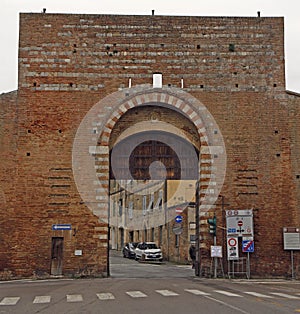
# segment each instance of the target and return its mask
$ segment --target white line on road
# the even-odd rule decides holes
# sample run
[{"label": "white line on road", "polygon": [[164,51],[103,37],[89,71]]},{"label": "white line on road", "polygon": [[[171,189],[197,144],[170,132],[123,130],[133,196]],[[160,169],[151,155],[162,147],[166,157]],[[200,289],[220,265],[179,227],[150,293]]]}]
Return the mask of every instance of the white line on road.
[{"label": "white line on road", "polygon": [[51,296],[36,296],[33,302],[35,304],[39,304],[50,303],[51,299]]},{"label": "white line on road", "polygon": [[129,291],[125,293],[127,294],[133,298],[138,298],[147,297],[147,295],[140,291]]},{"label": "white line on road", "polygon": [[100,293],[96,294],[99,299],[102,300],[114,300],[115,298],[113,294],[111,293]]},{"label": "white line on road", "polygon": [[67,302],[82,302],[83,300],[83,299],[82,295],[67,295]]},{"label": "white line on road", "polygon": [[4,297],[0,303],[0,305],[16,305],[20,298],[21,297],[5,297],[5,299]]},{"label": "white line on road", "polygon": [[206,295],[210,295],[210,294],[199,290],[191,289],[185,289],[185,291],[191,293],[195,295],[202,295],[202,296]]},{"label": "white line on road", "polygon": [[235,294],[227,291],[221,290],[214,290],[214,292],[218,292],[217,293],[232,297],[242,297],[241,295]]},{"label": "white line on road", "polygon": [[273,296],[265,295],[260,293],[254,292],[245,292],[243,293],[248,294],[256,297],[263,298],[273,298]]},{"label": "white line on road", "polygon": [[172,291],[168,290],[157,290],[155,291],[163,296],[178,296],[178,294]]},{"label": "white line on road", "polygon": [[235,310],[236,311],[240,312],[244,314],[251,314],[248,312],[244,311],[244,310],[239,308],[227,303],[222,301],[209,296],[203,296],[206,298],[213,301],[221,304]]},{"label": "white line on road", "polygon": [[271,294],[282,297],[290,299],[298,299],[300,298],[292,295],[290,295],[283,293],[271,293]]}]

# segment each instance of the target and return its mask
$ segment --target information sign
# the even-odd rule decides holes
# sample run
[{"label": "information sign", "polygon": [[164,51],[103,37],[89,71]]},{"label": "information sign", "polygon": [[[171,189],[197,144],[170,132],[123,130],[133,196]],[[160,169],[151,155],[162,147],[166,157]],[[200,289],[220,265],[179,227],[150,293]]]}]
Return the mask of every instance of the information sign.
[{"label": "information sign", "polygon": [[53,225],[52,226],[52,230],[72,230],[71,224],[55,224]]},{"label": "information sign", "polygon": [[222,258],[222,246],[211,246],[211,257],[215,257]]},{"label": "information sign", "polygon": [[300,230],[299,228],[291,227],[286,227],[284,228],[283,229],[284,248],[284,250],[300,250]]},{"label": "information sign", "polygon": [[233,236],[243,237],[244,236],[253,236],[253,215],[252,210],[227,210],[226,213],[226,217],[227,235],[228,237]]}]

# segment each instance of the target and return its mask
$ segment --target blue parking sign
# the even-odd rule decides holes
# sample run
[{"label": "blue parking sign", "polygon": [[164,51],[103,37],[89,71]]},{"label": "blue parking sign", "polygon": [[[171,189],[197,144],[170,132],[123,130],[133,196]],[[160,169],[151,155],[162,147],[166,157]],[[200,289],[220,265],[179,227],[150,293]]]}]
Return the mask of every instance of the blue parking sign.
[{"label": "blue parking sign", "polygon": [[254,241],[252,240],[243,240],[242,243],[242,252],[254,252]]}]

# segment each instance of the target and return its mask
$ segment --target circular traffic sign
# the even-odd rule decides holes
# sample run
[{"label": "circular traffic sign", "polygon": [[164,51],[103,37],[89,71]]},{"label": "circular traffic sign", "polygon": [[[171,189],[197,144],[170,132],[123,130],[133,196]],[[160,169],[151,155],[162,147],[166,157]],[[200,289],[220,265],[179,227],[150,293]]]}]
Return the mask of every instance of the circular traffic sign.
[{"label": "circular traffic sign", "polygon": [[239,227],[243,226],[243,221],[241,220],[239,220],[237,224],[238,224]]},{"label": "circular traffic sign", "polygon": [[229,238],[228,241],[228,245],[232,247],[236,246],[237,242],[238,241],[234,238]]},{"label": "circular traffic sign", "polygon": [[172,228],[174,234],[179,235],[183,232],[183,228],[182,225],[183,224],[177,223],[173,226],[173,230]]},{"label": "circular traffic sign", "polygon": [[180,215],[177,215],[175,218],[175,222],[177,223],[181,223],[183,219],[184,218]]}]

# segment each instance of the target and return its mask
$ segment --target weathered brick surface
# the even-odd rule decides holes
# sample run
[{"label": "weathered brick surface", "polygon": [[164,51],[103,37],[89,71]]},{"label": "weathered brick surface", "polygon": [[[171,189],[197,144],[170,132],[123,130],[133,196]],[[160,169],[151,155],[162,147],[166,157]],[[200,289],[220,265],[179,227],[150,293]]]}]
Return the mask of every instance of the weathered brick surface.
[{"label": "weathered brick surface", "polygon": [[[287,95],[285,91],[284,47],[283,18],[253,18],[161,16],[74,15],[60,14],[20,14],[19,81],[17,101],[16,92],[0,96],[1,124],[1,161],[1,188],[7,201],[1,205],[1,264],[2,268],[10,268],[16,276],[29,276],[34,273],[50,273],[51,236],[64,236],[64,272],[74,274],[83,271],[95,274],[105,274],[106,264],[106,239],[100,235],[106,234],[105,224],[101,223],[82,202],[75,185],[72,170],[72,147],[75,134],[81,121],[90,108],[100,100],[114,92],[127,87],[130,77],[133,86],[152,83],[152,74],[157,71],[163,73],[163,85],[180,88],[182,78],[184,90],[199,100],[213,115],[223,135],[227,153],[227,173],[222,193],[225,197],[227,208],[239,209],[254,208],[255,253],[251,254],[251,271],[253,275],[284,276],[290,274],[290,253],[283,251],[282,226],[300,226],[298,208],[300,197],[298,180],[299,164],[298,160],[299,116],[297,110],[299,95]],[[103,134],[102,142],[107,144],[110,125],[114,125],[129,107],[120,103],[120,109],[108,124],[107,135]],[[68,231],[52,232],[51,225],[58,223],[70,223],[77,231],[74,236]],[[223,221],[220,206],[217,206],[218,221]],[[75,249],[83,249],[83,256],[74,256]],[[224,239],[221,227],[218,231],[218,240]],[[211,243],[211,239],[204,235],[207,249]],[[175,114],[169,120],[179,123]],[[107,172],[103,171],[103,181],[107,180]],[[102,107],[103,121],[107,111]],[[299,257],[296,253],[295,260],[299,266]],[[186,111],[183,103],[177,106]],[[116,125],[122,131],[122,123]],[[11,180],[11,174],[15,174],[15,180]]]},{"label": "weathered brick surface", "polygon": [[10,270],[11,250],[10,251],[11,230],[14,230],[12,216],[14,215],[15,209],[14,203],[15,199],[16,163],[16,155],[17,147],[16,143],[17,127],[17,114],[16,116],[17,108],[17,91],[12,92],[0,95],[0,161],[0,231],[0,278],[8,273],[4,270]]}]

